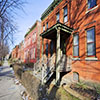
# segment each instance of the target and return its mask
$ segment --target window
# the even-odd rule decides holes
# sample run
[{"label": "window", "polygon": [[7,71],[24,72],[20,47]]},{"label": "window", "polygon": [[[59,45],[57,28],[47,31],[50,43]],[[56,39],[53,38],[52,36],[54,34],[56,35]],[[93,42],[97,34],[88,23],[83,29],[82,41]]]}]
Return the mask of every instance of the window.
[{"label": "window", "polygon": [[68,21],[68,15],[67,17],[68,12],[67,11],[67,7],[64,7],[64,23]]},{"label": "window", "polygon": [[35,60],[35,47],[33,50],[33,55],[34,53],[33,57]]},{"label": "window", "polygon": [[43,33],[45,30],[45,25],[43,25]]},{"label": "window", "polygon": [[50,54],[52,57],[53,53],[53,42],[51,40],[50,47]]},{"label": "window", "polygon": [[46,43],[46,56],[48,56],[48,43]]},{"label": "window", "polygon": [[33,49],[32,47],[30,53],[32,54],[30,55],[32,60],[33,58]]},{"label": "window", "polygon": [[95,5],[96,7],[96,0],[88,0],[88,9],[93,8]]},{"label": "window", "polygon": [[77,34],[75,34],[73,40],[73,55],[74,57],[77,56],[75,57],[79,56],[79,35]]},{"label": "window", "polygon": [[91,56],[95,55],[95,30],[96,29],[92,28],[88,30],[87,31],[87,56]]},{"label": "window", "polygon": [[77,72],[73,72],[73,80],[77,82],[79,81],[79,74]]},{"label": "window", "polygon": [[34,43],[36,40],[36,31],[35,33],[34,31],[33,36],[32,42]]},{"label": "window", "polygon": [[28,45],[30,45],[30,36],[28,39]]},{"label": "window", "polygon": [[56,16],[56,21],[59,22],[59,13],[57,13]]},{"label": "window", "polygon": [[47,21],[46,27],[48,30],[48,23]]}]

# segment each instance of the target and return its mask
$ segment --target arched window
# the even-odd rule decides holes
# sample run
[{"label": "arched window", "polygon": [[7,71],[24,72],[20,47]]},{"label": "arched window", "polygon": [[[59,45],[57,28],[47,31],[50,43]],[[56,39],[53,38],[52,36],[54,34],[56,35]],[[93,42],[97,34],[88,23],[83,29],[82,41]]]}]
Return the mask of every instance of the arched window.
[{"label": "arched window", "polygon": [[73,72],[73,80],[77,82],[79,81],[79,74],[77,72]]}]

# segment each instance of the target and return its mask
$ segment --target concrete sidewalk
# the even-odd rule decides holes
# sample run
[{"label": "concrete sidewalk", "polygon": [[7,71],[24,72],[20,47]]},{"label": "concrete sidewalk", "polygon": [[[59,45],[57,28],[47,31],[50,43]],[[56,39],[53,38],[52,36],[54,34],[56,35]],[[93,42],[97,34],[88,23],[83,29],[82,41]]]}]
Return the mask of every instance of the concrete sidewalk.
[{"label": "concrete sidewalk", "polygon": [[24,91],[26,89],[21,85],[16,85],[14,82],[15,78],[13,69],[8,66],[6,65],[8,65],[7,62],[7,60],[4,64],[5,66],[0,67],[0,100],[22,100],[21,97],[21,93],[20,95],[21,91]]}]

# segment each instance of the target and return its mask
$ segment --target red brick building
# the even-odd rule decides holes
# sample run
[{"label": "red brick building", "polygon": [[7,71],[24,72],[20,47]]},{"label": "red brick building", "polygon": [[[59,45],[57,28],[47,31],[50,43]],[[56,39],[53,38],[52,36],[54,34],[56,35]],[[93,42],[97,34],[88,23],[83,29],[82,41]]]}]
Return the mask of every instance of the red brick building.
[{"label": "red brick building", "polygon": [[[100,82],[100,41],[99,43],[100,37],[100,0],[54,0],[51,5],[47,8],[43,14],[42,13],[41,20],[42,20],[41,25],[42,29],[41,30],[41,44],[40,48],[41,48],[40,52],[41,58],[45,53],[48,59],[49,58],[54,54],[56,54],[55,62],[56,64],[56,81],[58,81],[60,77],[61,72],[66,72],[66,75],[63,77],[67,78],[69,76],[73,77],[72,78],[72,80],[78,80],[78,76],[81,79],[90,80]],[[68,64],[69,60],[70,57],[70,59],[71,65]],[[67,70],[68,66],[71,70]],[[63,67],[63,69],[60,68]],[[63,61],[61,60],[64,59]],[[63,63],[62,65],[60,64]]]},{"label": "red brick building", "polygon": [[19,48],[17,44],[14,49],[13,47],[13,49],[11,55],[12,58],[16,60],[18,60],[18,48]]},{"label": "red brick building", "polygon": [[25,58],[25,62],[33,62],[34,63],[39,59],[40,55],[40,38],[39,34],[40,36],[41,27],[41,23],[38,21],[35,22],[35,23],[29,30],[25,36],[24,42],[25,48],[24,47]]},{"label": "red brick building", "polygon": [[24,41],[23,41],[19,44],[18,53],[18,60],[22,62],[24,62]]}]

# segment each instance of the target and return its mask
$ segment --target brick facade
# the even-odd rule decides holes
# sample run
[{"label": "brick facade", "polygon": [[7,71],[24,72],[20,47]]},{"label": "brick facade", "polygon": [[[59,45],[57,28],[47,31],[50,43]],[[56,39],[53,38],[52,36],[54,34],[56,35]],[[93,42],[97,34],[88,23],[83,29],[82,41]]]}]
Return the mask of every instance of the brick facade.
[{"label": "brick facade", "polygon": [[19,44],[18,55],[18,60],[21,60],[19,61],[24,62],[24,41],[23,41]]},{"label": "brick facade", "polygon": [[33,62],[34,63],[39,59],[40,53],[39,54],[40,48],[40,39],[39,34],[40,36],[41,23],[38,21],[36,21],[36,22],[29,30],[25,36],[24,42],[25,41],[24,45],[25,45],[24,51],[25,55],[25,62]]},{"label": "brick facade", "polygon": [[18,58],[18,45],[16,45],[15,48],[14,47],[11,54],[12,58],[17,60]]},{"label": "brick facade", "polygon": [[[72,57],[72,70],[69,74],[69,75],[73,75],[73,72],[77,72],[78,73],[80,78],[96,81],[100,82],[100,62],[100,41],[99,43],[100,35],[100,29],[99,31],[100,25],[100,1],[98,0],[96,0],[96,6],[90,9],[88,9],[88,0],[60,0],[61,2],[54,7],[51,8],[53,9],[46,14],[48,15],[45,15],[46,10],[44,13],[43,12],[41,19],[42,19],[41,23],[42,27],[41,29],[41,33],[43,33],[43,27],[45,27],[45,31],[47,31],[47,22],[48,24],[48,28],[50,28],[57,23],[56,18],[57,13],[59,13],[59,22],[65,24],[65,25],[70,27],[73,28],[73,31],[71,35],[67,37],[66,38],[66,55]],[[91,28],[94,27],[95,31],[95,45],[96,51],[95,55],[91,56],[87,56],[87,30]],[[79,56],[75,57],[73,55],[73,36],[74,34],[78,34],[79,36]],[[43,41],[44,47],[44,55],[46,52],[46,43],[48,43],[48,57],[50,57],[50,41],[52,40],[44,39],[44,43]],[[68,17],[68,21],[64,23],[64,7],[65,7],[67,6],[68,11],[67,15]],[[40,48],[40,56],[42,56],[42,39],[41,37]],[[56,52],[56,43],[54,42],[53,41],[54,45],[54,52]],[[54,2],[58,0],[53,1]],[[67,74],[66,75],[67,77]]]}]

